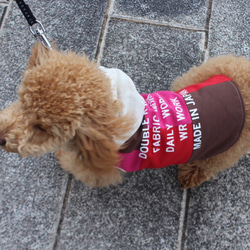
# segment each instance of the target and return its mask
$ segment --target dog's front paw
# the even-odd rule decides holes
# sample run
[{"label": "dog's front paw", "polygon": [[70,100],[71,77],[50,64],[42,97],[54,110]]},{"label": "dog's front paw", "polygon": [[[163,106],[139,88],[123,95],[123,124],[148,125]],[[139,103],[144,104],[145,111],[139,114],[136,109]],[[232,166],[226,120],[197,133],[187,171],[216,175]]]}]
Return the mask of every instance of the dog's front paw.
[{"label": "dog's front paw", "polygon": [[198,186],[204,182],[210,179],[211,177],[208,172],[198,166],[194,163],[190,163],[184,164],[179,165],[178,170],[178,179],[183,188],[187,189],[192,188]]},{"label": "dog's front paw", "polygon": [[111,185],[115,185],[121,183],[123,178],[122,177],[122,172],[118,169],[114,168],[112,169],[105,170],[103,169],[85,169],[82,171],[75,174],[76,179],[78,179],[82,181],[85,184],[90,187],[107,187]]}]

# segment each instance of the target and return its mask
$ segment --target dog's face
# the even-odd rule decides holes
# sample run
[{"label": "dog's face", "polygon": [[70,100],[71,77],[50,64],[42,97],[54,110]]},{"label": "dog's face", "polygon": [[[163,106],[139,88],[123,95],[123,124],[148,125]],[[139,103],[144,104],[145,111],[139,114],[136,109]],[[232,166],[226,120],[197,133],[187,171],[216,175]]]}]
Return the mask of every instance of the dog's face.
[{"label": "dog's face", "polygon": [[22,84],[19,89],[19,100],[0,112],[0,144],[6,151],[18,153],[22,156],[35,156],[44,154],[57,149],[62,146],[74,137],[82,117],[88,106],[85,101],[86,97],[80,89],[83,85],[77,77],[76,71],[80,71],[70,60],[79,60],[75,54],[60,53],[56,50],[52,53],[39,44],[33,50],[28,66],[23,75],[23,79]]},{"label": "dog's face", "polygon": [[41,155],[54,150],[62,146],[75,136],[75,132],[74,125],[69,122],[63,122],[56,119],[51,119],[51,117],[34,112],[31,112],[25,108],[25,107],[19,100],[5,109],[0,113],[0,144],[2,148],[9,152],[19,153],[22,157],[31,156],[36,156]]},{"label": "dog's face", "polygon": [[[19,100],[9,106],[0,113],[0,146],[7,151],[18,153],[22,156],[38,156],[56,150],[75,139],[76,135],[86,143],[106,136],[108,140],[112,140],[111,134],[117,133],[115,127],[112,132],[111,120],[116,116],[117,109],[112,101],[112,95],[109,81],[95,63],[90,62],[86,56],[79,56],[72,52],[65,53],[55,50],[51,51],[38,44],[33,48],[28,66],[23,75],[22,83],[19,89]],[[97,143],[102,144],[99,142],[92,142],[92,144]],[[102,121],[106,124],[101,125]],[[109,126],[106,131],[106,126]]]}]

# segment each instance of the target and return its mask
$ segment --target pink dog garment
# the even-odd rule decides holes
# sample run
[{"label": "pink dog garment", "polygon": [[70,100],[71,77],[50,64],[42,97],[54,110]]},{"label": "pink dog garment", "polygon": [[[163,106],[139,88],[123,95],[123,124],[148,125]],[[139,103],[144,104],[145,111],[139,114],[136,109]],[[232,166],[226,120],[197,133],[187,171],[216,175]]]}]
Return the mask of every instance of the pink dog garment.
[{"label": "pink dog garment", "polygon": [[232,146],[238,139],[243,128],[245,117],[244,107],[241,95],[236,85],[227,77],[219,75],[210,78],[205,82],[189,86],[177,92],[163,91],[142,95],[145,101],[144,117],[140,127],[126,143],[126,148],[120,152],[121,162],[119,168],[125,171],[136,171],[148,168],[160,168],[172,165],[194,161],[208,158],[223,152]]}]

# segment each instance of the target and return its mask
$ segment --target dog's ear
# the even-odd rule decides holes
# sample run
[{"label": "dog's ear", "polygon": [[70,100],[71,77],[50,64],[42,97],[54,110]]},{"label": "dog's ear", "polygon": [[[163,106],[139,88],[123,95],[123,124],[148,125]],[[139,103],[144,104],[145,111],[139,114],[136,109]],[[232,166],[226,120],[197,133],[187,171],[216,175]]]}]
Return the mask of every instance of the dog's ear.
[{"label": "dog's ear", "polygon": [[118,147],[112,138],[109,138],[108,136],[94,128],[90,128],[86,129],[82,127],[77,129],[75,138],[77,146],[78,156],[79,161],[77,165],[76,171],[71,170],[77,179],[79,179],[88,185],[93,187],[96,186],[103,187],[116,184],[122,182],[122,172],[117,168],[119,161]]},{"label": "dog's ear", "polygon": [[48,58],[49,58],[50,54],[51,54],[51,50],[50,49],[43,46],[41,42],[38,42],[33,46],[31,51],[31,55],[29,59],[28,66],[28,68],[31,68],[40,65]]},{"label": "dog's ear", "polygon": [[118,147],[112,138],[111,138],[104,133],[97,130],[98,129],[88,127],[88,128],[81,127],[76,130],[76,141],[80,150],[80,154],[81,154],[86,166],[95,168],[106,169],[112,167],[117,166],[118,162]]}]

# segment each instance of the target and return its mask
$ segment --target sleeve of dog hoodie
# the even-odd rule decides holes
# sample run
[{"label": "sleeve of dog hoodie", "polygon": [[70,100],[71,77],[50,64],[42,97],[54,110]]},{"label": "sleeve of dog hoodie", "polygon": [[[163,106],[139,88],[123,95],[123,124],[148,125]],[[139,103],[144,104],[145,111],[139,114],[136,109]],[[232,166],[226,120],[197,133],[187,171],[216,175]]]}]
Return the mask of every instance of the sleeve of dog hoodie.
[{"label": "sleeve of dog hoodie", "polygon": [[133,117],[135,122],[134,127],[130,130],[126,136],[126,140],[115,140],[120,147],[128,139],[137,131],[140,126],[143,119],[144,112],[145,102],[142,96],[138,92],[131,78],[126,74],[122,71],[118,69],[112,68],[109,69],[101,66],[100,69],[104,71],[106,75],[110,78],[113,95],[114,99],[120,100],[123,104],[122,116],[129,114]]}]

